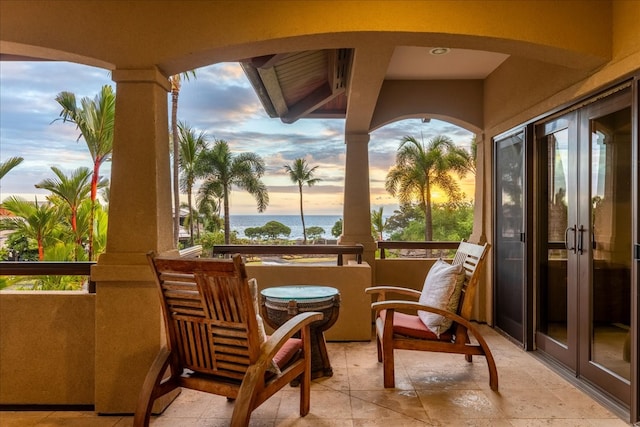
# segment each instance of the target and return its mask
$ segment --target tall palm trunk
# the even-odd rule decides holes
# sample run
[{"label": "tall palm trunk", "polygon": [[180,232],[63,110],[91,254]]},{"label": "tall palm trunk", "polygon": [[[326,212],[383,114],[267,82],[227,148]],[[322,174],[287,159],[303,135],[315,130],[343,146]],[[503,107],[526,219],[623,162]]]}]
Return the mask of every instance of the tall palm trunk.
[{"label": "tall palm trunk", "polygon": [[[78,252],[82,245],[82,234],[78,233],[77,226],[77,214],[78,216],[77,206],[71,206],[71,226],[74,236],[75,236],[74,241],[75,248],[74,249],[74,260],[78,262]],[[89,232],[89,245],[91,250],[92,237],[91,229]],[[90,249],[89,256],[89,260],[91,260],[91,251]]]},{"label": "tall palm trunk", "polygon": [[[430,193],[427,189],[425,194],[421,203],[425,217],[425,241],[432,241],[432,213],[431,198]],[[426,250],[426,256],[429,257],[431,256],[431,250]]]},{"label": "tall palm trunk", "polygon": [[432,208],[430,198],[427,194],[427,199],[423,205],[425,217],[425,241],[432,241],[432,221],[433,223],[432,214]]},{"label": "tall palm trunk", "polygon": [[304,218],[303,209],[303,203],[302,186],[302,182],[299,182],[300,205],[300,209],[301,217],[303,232],[303,242],[306,246],[307,242],[307,236]]},{"label": "tall palm trunk", "polygon": [[43,239],[41,235],[38,235],[37,239],[38,253],[38,257],[39,261],[43,261],[44,259],[44,244]]},{"label": "tall palm trunk", "polygon": [[88,252],[88,256],[89,260],[93,260],[93,253],[94,246],[93,242],[94,238],[95,205],[96,205],[97,191],[98,184],[99,180],[99,171],[102,160],[102,158],[96,158],[95,162],[94,160],[93,173],[91,179],[91,191],[90,195],[91,205],[89,222],[88,239],[89,248]]},{"label": "tall palm trunk", "polygon": [[224,211],[224,232],[225,244],[230,244],[230,217],[229,198],[228,189],[225,187],[223,191]]},{"label": "tall palm trunk", "polygon": [[[189,223],[190,231],[190,245],[193,246],[194,244],[194,216],[192,204],[192,191],[190,186],[187,191],[188,202],[189,212],[191,219]],[[197,215],[196,217],[195,221],[196,219],[197,221]]]}]

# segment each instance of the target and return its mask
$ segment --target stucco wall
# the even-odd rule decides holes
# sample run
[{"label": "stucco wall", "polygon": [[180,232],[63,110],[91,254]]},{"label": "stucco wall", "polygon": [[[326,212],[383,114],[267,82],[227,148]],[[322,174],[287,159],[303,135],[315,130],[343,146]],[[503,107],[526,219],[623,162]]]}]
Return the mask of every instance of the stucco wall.
[{"label": "stucco wall", "polygon": [[94,401],[95,323],[95,295],[82,292],[42,292],[26,291],[22,292],[2,291],[0,295],[0,404],[56,404],[92,405]]},{"label": "stucco wall", "polygon": [[370,297],[363,291],[371,285],[371,268],[367,263],[342,266],[299,266],[295,265],[267,266],[263,265],[247,266],[248,276],[257,279],[259,290],[269,287],[287,285],[296,285],[300,284],[330,286],[338,289],[341,295],[341,304],[339,317],[335,325],[325,332],[326,339],[330,341],[369,341],[372,335]]},{"label": "stucco wall", "polygon": [[[485,136],[490,138],[513,127],[534,119],[564,106],[570,105],[578,99],[589,95],[629,76],[640,69],[640,34],[635,23],[640,19],[640,1],[616,1],[612,3],[611,29],[612,27],[611,53],[606,63],[594,70],[588,68],[580,69],[569,64],[553,65],[537,59],[514,55],[486,79],[484,89]],[[598,22],[603,24],[607,21],[604,16]]]},{"label": "stucco wall", "polygon": [[428,271],[437,259],[418,258],[420,259],[395,258],[397,259],[376,259],[376,270],[375,285],[387,285],[411,288],[418,290],[422,290],[425,278]]},{"label": "stucco wall", "polygon": [[[375,286],[395,286],[414,289],[421,291],[423,287],[425,278],[427,273],[431,267],[435,263],[436,259],[419,258],[415,259],[401,258],[384,259],[376,259],[376,269]],[[407,299],[407,296],[388,294],[387,299]],[[372,299],[376,297],[372,296]]]}]

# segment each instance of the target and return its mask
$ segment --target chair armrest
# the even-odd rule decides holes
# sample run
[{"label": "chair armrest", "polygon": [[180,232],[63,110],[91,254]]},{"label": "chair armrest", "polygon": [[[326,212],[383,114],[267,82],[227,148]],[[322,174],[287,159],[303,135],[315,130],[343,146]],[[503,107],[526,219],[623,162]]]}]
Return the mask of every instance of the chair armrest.
[{"label": "chair armrest", "polygon": [[[449,311],[426,305],[416,302],[396,300],[390,300],[386,301],[383,301],[372,303],[372,309],[376,310],[376,312],[382,310],[393,310],[400,309],[425,311],[437,314],[453,320],[455,322],[461,324],[473,333],[473,335],[477,337],[479,333],[477,331],[474,325],[468,320],[455,313]],[[387,316],[386,318],[392,320],[394,316]]]},{"label": "chair armrest", "polygon": [[[248,367],[238,393],[235,405],[231,425],[241,425],[234,422],[236,414],[245,414],[251,411],[251,405],[256,392],[264,392],[264,389],[257,388],[258,384],[262,383],[264,387],[265,373],[268,366],[277,352],[286,342],[290,338],[296,333],[302,329],[306,329],[305,333],[302,334],[306,340],[310,340],[309,327],[310,323],[323,319],[324,315],[319,312],[305,312],[294,316],[277,329],[261,346],[261,353],[256,363]],[[311,357],[311,355],[306,355],[306,357]]]},{"label": "chair armrest", "polygon": [[[304,312],[294,316],[277,329],[261,346],[261,353],[256,363],[248,367],[239,392],[239,395],[247,392],[251,393],[256,382],[264,379],[264,375],[274,356],[287,341],[290,338],[303,328],[308,328],[310,323],[318,320],[322,320],[324,315],[319,312]],[[306,333],[305,338],[310,340],[310,334]]]},{"label": "chair armrest", "polygon": [[271,361],[278,351],[286,342],[290,338],[304,327],[315,321],[322,320],[324,316],[321,312],[303,312],[293,317],[286,322],[277,329],[273,333],[262,346],[262,353],[258,362],[259,366],[263,361],[265,365]]},{"label": "chair armrest", "polygon": [[390,292],[414,298],[418,300],[422,292],[409,288],[393,286],[377,286],[375,287],[369,287],[365,289],[365,293],[375,295],[379,295],[378,301],[382,301],[386,300],[386,294]]}]

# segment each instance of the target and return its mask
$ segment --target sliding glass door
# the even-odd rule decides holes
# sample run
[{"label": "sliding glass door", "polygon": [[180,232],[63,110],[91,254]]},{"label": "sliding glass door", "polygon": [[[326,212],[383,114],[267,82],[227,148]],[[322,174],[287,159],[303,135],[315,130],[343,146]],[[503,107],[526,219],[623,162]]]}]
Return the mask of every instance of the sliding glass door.
[{"label": "sliding glass door", "polygon": [[495,313],[495,325],[525,346],[525,325],[526,259],[527,220],[526,211],[526,161],[525,130],[523,129],[495,139],[495,175],[496,213],[494,255],[495,283],[494,289]]}]

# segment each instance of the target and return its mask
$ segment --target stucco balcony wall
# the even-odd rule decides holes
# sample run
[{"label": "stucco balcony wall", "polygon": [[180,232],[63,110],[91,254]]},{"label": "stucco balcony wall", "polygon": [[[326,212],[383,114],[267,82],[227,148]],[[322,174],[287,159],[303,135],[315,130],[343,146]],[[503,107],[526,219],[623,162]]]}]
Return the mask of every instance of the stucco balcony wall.
[{"label": "stucco balcony wall", "polygon": [[94,404],[95,374],[95,294],[69,291],[1,291],[0,299],[0,405],[90,405]]},{"label": "stucco balcony wall", "polygon": [[[82,292],[1,291],[0,299],[0,405],[95,405],[95,375],[100,366],[95,366],[96,299],[102,295]],[[367,264],[351,264],[343,266],[296,266],[292,265],[272,266],[247,266],[249,276],[257,279],[261,289],[273,286],[297,284],[315,284],[335,287],[341,292],[341,306],[338,321],[326,334],[327,341],[367,341],[371,339],[370,299],[364,292],[365,287],[371,286],[371,267]],[[146,372],[147,366],[137,368]]]},{"label": "stucco balcony wall", "polygon": [[411,288],[417,290],[422,290],[425,278],[428,271],[433,265],[437,259],[433,258],[417,258],[413,259],[401,258],[395,258],[393,259],[376,259],[375,270],[376,268],[375,283],[376,286],[387,285],[405,287]]},{"label": "stucco balcony wall", "polygon": [[337,266],[259,265],[247,265],[248,276],[257,279],[259,290],[270,287],[289,285],[313,285],[330,286],[338,289],[341,296],[341,305],[338,320],[325,334],[327,341],[369,341],[371,337],[371,318],[370,297],[363,291],[371,285],[371,267],[365,263],[360,264],[350,263],[343,266]]}]

